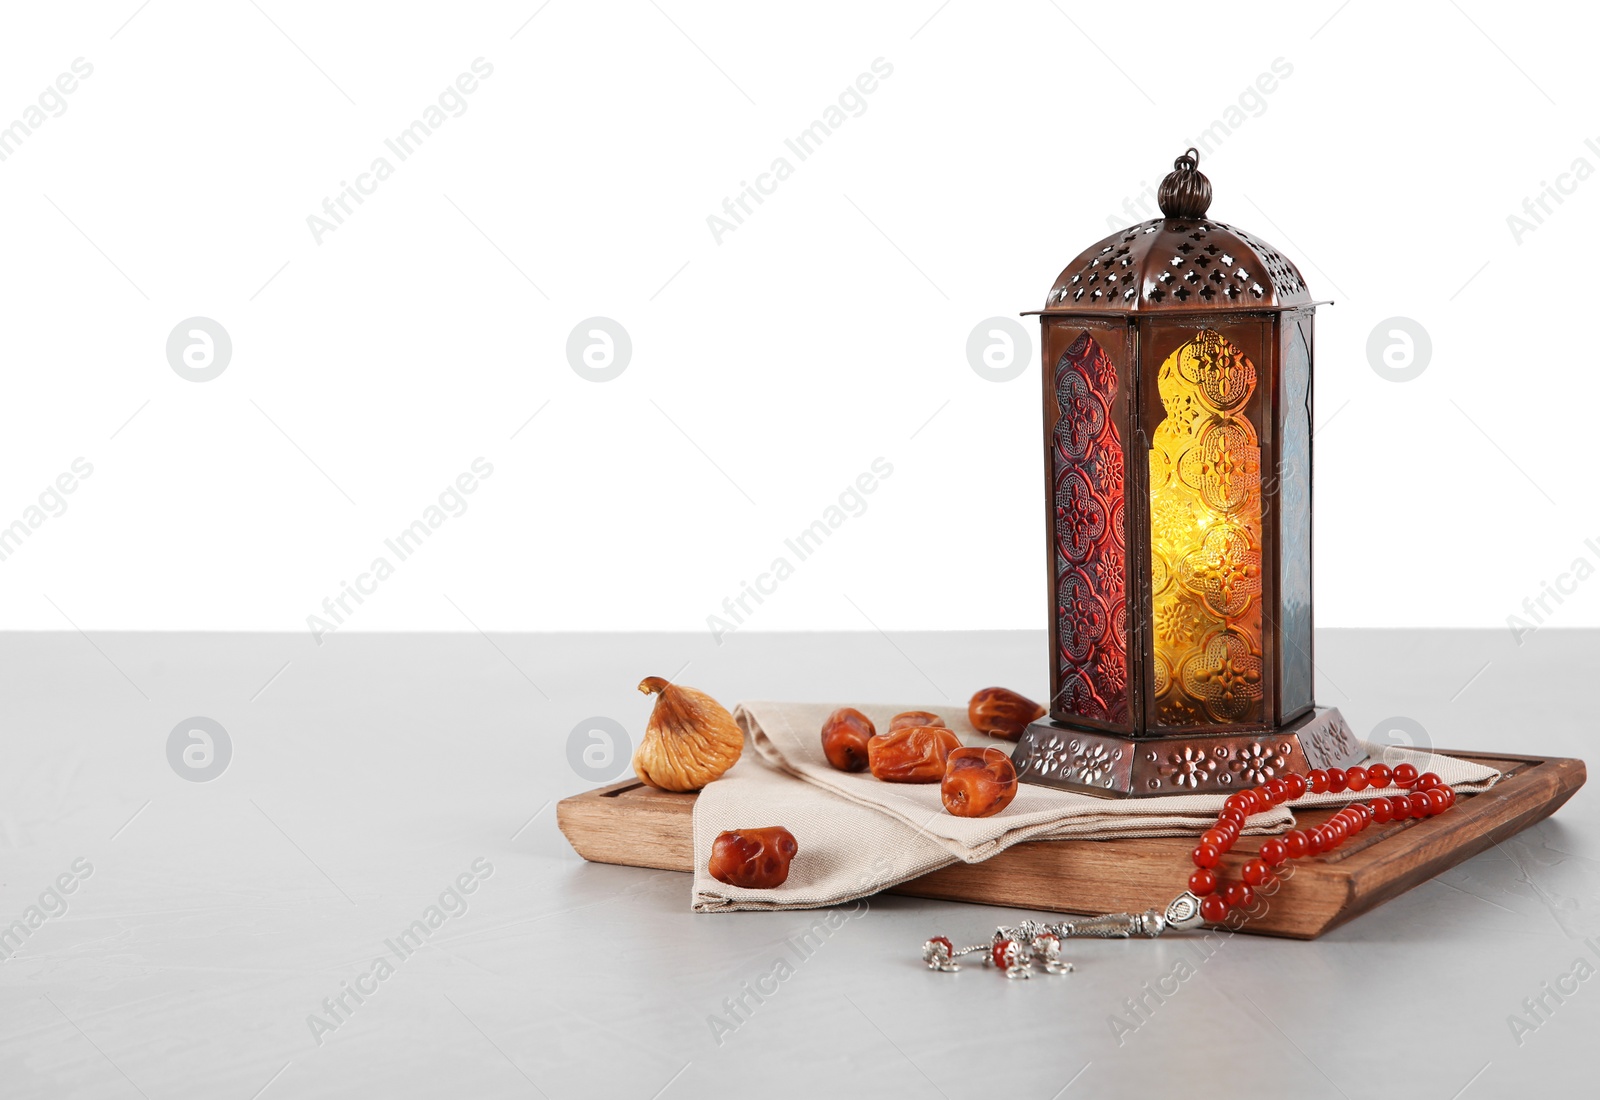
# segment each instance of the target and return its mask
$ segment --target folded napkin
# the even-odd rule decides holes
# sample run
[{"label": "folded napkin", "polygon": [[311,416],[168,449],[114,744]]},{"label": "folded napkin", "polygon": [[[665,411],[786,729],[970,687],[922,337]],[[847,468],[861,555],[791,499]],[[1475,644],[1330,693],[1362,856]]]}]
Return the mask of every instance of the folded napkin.
[{"label": "folded napkin", "polygon": [[[1191,794],[1139,799],[1107,799],[1024,783],[1007,809],[990,818],[959,818],[943,811],[939,784],[890,784],[866,773],[845,773],[831,768],[821,750],[820,729],[836,704],[753,702],[738,705],[733,714],[746,733],[748,750],[735,767],[699,794],[694,811],[695,911],[820,908],[866,896],[956,862],[980,862],[1020,841],[1036,839],[1104,839],[1198,834],[1213,823],[1226,794]],[[718,882],[706,872],[713,840],[724,830],[784,825],[796,836],[800,851],[783,886],[772,890],[745,890]],[[1463,794],[1487,789],[1500,775],[1494,769],[1451,757],[1386,747],[1382,758],[1390,763],[1411,762],[1421,771],[1434,771]],[[1010,744],[976,732],[962,707],[858,705],[881,732],[897,712],[924,709],[939,715],[964,744],[1010,748]],[[1288,806],[1278,806],[1251,817],[1246,833],[1278,833],[1294,825]],[[1364,796],[1347,793],[1308,795],[1294,805],[1337,804]]]}]

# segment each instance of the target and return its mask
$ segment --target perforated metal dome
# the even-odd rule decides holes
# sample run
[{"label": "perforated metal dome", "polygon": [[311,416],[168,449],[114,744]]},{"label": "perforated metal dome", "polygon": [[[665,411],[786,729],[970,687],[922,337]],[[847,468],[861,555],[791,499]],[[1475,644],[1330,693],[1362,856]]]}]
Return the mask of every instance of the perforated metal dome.
[{"label": "perforated metal dome", "polygon": [[1274,247],[1235,227],[1205,218],[1211,199],[1211,183],[1198,169],[1198,152],[1191,149],[1175,161],[1173,171],[1164,178],[1157,196],[1164,217],[1136,225],[1108,236],[1078,256],[1059,276],[1048,296],[1043,313],[1191,311],[1211,309],[1287,309],[1312,303],[1305,281],[1293,263]]},{"label": "perforated metal dome", "polygon": [[1305,282],[1295,265],[1273,246],[1233,226],[1209,220],[1171,217],[1144,222],[1109,236],[1079,255],[1058,277],[1046,301],[1044,313],[1095,311],[1135,312],[1254,308],[1281,309],[1309,304],[1312,300]]}]

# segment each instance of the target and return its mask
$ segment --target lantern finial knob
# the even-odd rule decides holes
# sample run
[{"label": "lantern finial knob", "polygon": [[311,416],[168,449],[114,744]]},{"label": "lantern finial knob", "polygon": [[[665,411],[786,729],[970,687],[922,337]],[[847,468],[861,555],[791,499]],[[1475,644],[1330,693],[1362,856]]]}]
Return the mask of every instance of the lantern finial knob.
[{"label": "lantern finial knob", "polygon": [[1209,207],[1212,195],[1210,182],[1204,174],[1198,171],[1199,151],[1192,147],[1174,161],[1174,170],[1163,179],[1158,192],[1158,202],[1163,215],[1169,218],[1203,219]]}]

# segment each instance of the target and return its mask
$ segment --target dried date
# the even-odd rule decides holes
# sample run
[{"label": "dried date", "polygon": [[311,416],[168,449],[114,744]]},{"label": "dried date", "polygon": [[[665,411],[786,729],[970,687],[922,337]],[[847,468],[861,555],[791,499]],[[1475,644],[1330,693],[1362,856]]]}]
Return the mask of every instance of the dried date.
[{"label": "dried date", "polygon": [[909,711],[894,715],[891,719],[889,727],[889,732],[912,727],[932,727],[947,728],[942,718],[932,712],[920,711]]},{"label": "dried date", "polygon": [[868,744],[869,764],[872,774],[881,781],[903,783],[936,783],[943,778],[947,757],[961,745],[953,731],[937,726],[916,725],[904,727],[872,738]]},{"label": "dried date", "polygon": [[941,796],[944,807],[952,815],[966,817],[987,817],[998,813],[1009,805],[1017,793],[1017,773],[1007,753],[994,747],[959,748],[949,754],[946,771],[942,779]]},{"label": "dried date", "polygon": [[981,732],[1010,740],[1016,740],[1030,723],[1047,714],[1046,708],[1015,692],[999,687],[989,687],[974,693],[969,703],[968,716],[973,726]]},{"label": "dried date", "polygon": [[824,754],[832,767],[845,772],[861,772],[869,766],[868,743],[876,733],[874,723],[855,708],[841,707],[830,714],[822,726],[821,737]]},{"label": "dried date", "polygon": [[797,841],[786,827],[773,827],[741,829],[721,832],[714,840],[708,870],[712,877],[728,885],[748,889],[773,889],[786,881],[791,863],[798,851]]}]

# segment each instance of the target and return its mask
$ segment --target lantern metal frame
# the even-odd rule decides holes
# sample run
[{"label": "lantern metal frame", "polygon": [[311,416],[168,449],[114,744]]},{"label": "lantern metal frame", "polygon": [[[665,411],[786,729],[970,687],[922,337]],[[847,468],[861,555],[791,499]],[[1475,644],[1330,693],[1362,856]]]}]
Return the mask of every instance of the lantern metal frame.
[{"label": "lantern metal frame", "polygon": [[[1314,315],[1317,305],[1295,265],[1271,245],[1233,226],[1205,218],[1211,190],[1191,149],[1161,185],[1162,218],[1130,227],[1093,244],[1062,271],[1039,312],[1041,332],[1052,690],[1048,716],[1028,727],[1012,756],[1022,780],[1115,797],[1217,792],[1248,787],[1282,772],[1354,764],[1365,752],[1337,710],[1314,706],[1311,582],[1311,448]],[[1200,340],[1229,351],[1222,357],[1250,379],[1234,418],[1248,421],[1257,436],[1259,531],[1247,580],[1259,605],[1259,653],[1239,653],[1260,682],[1260,700],[1219,689],[1225,713],[1170,700],[1175,671],[1158,651],[1152,554],[1151,437],[1165,415],[1157,381],[1163,366]]]}]

